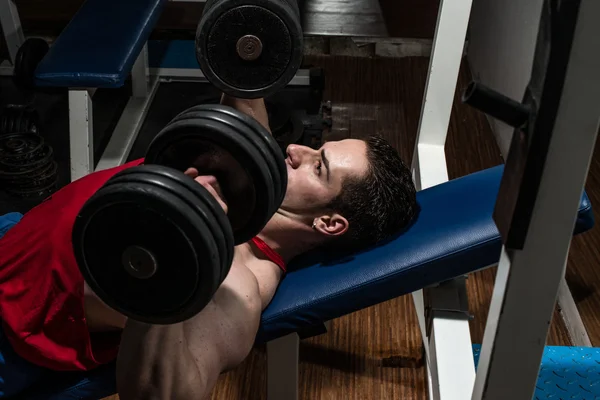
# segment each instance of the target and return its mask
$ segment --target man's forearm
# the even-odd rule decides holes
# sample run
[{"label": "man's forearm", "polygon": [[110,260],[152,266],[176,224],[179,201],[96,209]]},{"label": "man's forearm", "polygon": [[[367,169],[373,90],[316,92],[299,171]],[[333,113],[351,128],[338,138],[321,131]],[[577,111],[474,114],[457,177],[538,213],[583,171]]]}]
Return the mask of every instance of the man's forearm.
[{"label": "man's forearm", "polygon": [[221,100],[221,104],[232,107],[254,118],[271,133],[269,125],[268,114],[265,105],[264,99],[261,98],[257,99],[244,99],[232,97],[225,94],[223,94]]},{"label": "man's forearm", "polygon": [[144,400],[165,399],[182,400],[201,399],[205,388],[202,377],[187,346],[187,340],[184,333],[183,324],[165,325],[149,325],[129,320],[123,332],[117,362],[117,388],[121,400]]}]

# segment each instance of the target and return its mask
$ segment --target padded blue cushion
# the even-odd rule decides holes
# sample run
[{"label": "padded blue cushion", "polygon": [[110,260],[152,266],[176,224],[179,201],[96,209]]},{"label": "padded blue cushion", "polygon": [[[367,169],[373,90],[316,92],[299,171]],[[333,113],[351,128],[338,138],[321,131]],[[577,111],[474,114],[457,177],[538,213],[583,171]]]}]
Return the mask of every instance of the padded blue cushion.
[{"label": "padded blue cushion", "polygon": [[121,87],[127,78],[135,61],[153,29],[167,0],[87,0],[62,32],[36,70],[36,84],[40,86],[65,87],[113,88]]},{"label": "padded blue cushion", "polygon": [[[384,245],[356,255],[351,260],[333,265],[316,264],[290,271],[281,283],[272,301],[263,314],[257,341],[264,342],[317,325],[324,322],[414,291],[494,264],[498,262],[501,249],[501,239],[492,217],[503,169],[502,165],[463,177],[419,192],[417,197],[422,210],[414,225],[402,235]],[[589,199],[583,195],[575,233],[592,228],[594,221]]]}]

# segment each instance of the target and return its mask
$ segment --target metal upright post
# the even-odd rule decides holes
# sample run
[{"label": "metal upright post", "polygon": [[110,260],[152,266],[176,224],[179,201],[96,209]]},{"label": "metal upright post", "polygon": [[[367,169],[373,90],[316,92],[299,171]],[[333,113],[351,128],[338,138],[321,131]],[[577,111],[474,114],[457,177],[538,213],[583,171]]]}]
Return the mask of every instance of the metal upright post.
[{"label": "metal upright post", "polygon": [[[504,243],[490,307],[472,399],[501,400],[531,399],[534,393],[541,360],[561,280],[563,276],[579,204],[598,132],[600,117],[600,52],[593,50],[600,48],[600,2],[596,0],[549,1],[545,3],[534,67],[526,101],[537,106],[527,129],[515,131],[495,214],[495,218],[503,237]],[[548,61],[548,69],[544,73],[543,63]]]}]

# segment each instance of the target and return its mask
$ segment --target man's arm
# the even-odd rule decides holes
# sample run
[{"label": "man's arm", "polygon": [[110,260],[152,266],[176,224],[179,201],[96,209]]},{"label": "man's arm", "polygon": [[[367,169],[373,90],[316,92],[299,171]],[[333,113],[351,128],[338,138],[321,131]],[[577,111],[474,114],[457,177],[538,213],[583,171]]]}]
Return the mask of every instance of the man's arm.
[{"label": "man's arm", "polygon": [[261,308],[261,301],[258,283],[252,271],[240,262],[239,257],[235,259],[229,274],[209,304],[195,316],[181,323],[172,325],[150,325],[129,320],[123,332],[117,362],[117,388],[121,400],[205,400],[214,388],[221,373],[236,366],[244,360],[252,349],[260,322]]},{"label": "man's arm", "polygon": [[221,104],[232,107],[254,118],[264,127],[271,133],[269,125],[268,114],[265,105],[264,99],[261,98],[257,99],[242,99],[233,97],[223,94],[221,100]]},{"label": "man's arm", "polygon": [[129,319],[122,334],[119,354],[117,361],[117,388],[121,400],[155,400],[163,399],[182,400],[201,399],[207,384],[206,379],[200,372],[188,347],[188,341],[184,332],[183,323],[171,325],[153,325],[137,322]]}]

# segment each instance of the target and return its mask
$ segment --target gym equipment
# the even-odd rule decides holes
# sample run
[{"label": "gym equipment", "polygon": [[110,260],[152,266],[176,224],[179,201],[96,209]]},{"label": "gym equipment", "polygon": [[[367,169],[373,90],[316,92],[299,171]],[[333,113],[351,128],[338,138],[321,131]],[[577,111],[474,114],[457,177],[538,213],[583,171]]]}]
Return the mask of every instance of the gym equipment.
[{"label": "gym equipment", "polygon": [[[250,117],[229,107],[218,105],[200,105],[189,109],[176,116],[156,137],[150,145],[143,165],[127,169],[114,176],[86,202],[78,214],[73,229],[74,252],[82,274],[90,286],[107,304],[131,318],[149,323],[162,324],[176,323],[188,319],[204,308],[227,275],[233,258],[234,246],[247,241],[259,233],[283,201],[287,184],[287,167],[275,141],[261,125]],[[229,210],[227,216],[214,197],[201,185],[181,172],[191,167],[196,168],[201,175],[216,175]]]},{"label": "gym equipment", "polygon": [[18,88],[30,90],[35,88],[35,73],[38,66],[49,50],[49,45],[44,39],[38,38],[28,38],[20,47],[16,56],[13,72],[13,81]]},{"label": "gym equipment", "polygon": [[208,0],[206,4],[196,32],[196,50],[197,60],[203,73],[210,82],[225,93],[240,98],[252,98],[265,97],[279,90],[289,83],[301,65],[303,50],[303,36],[298,5],[296,0],[254,0],[250,1],[232,0]]},{"label": "gym equipment", "polygon": [[158,78],[150,76],[146,46],[148,39],[168,0],[86,0],[58,36],[35,72],[36,87],[67,88],[69,101],[69,120],[87,121],[69,129],[69,144],[70,148],[89,149],[95,154],[92,118],[94,106],[89,89],[100,88],[120,88],[131,78],[132,91],[124,112],[101,156],[95,160],[86,151],[70,152],[70,181],[74,181],[98,169],[107,169],[124,163],[144,118],[128,118],[131,113],[144,116],[150,107],[158,86]]},{"label": "gym equipment", "polygon": [[39,134],[40,118],[36,109],[31,105],[24,105],[8,104],[0,112],[0,135],[11,133],[35,133]]},{"label": "gym equipment", "polygon": [[53,149],[45,143],[43,138],[33,133],[17,133],[0,136],[0,185],[7,193],[19,197],[35,197],[44,196],[50,193],[55,189],[57,180],[57,164],[53,158]]},{"label": "gym equipment", "polygon": [[125,2],[118,0],[86,0],[65,28],[56,39],[35,73],[35,84],[40,87],[112,88],[121,87],[129,76],[135,61],[146,42],[167,0],[132,0]]}]

